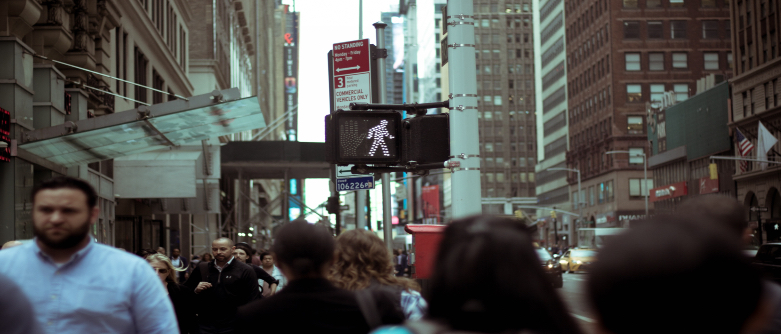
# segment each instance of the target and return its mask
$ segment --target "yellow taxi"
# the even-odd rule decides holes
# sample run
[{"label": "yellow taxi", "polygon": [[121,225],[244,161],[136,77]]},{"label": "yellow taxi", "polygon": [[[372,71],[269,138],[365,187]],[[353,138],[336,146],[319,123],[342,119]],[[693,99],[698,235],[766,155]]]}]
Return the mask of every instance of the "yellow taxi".
[{"label": "yellow taxi", "polygon": [[590,267],[596,260],[597,251],[594,249],[570,249],[561,256],[559,260],[562,270],[571,273],[578,271],[588,271]]}]

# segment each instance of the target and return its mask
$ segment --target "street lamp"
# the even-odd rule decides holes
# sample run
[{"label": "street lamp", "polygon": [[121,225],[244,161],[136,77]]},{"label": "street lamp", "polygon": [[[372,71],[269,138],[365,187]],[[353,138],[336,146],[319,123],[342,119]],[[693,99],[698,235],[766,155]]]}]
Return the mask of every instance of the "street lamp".
[{"label": "street lamp", "polygon": [[647,188],[644,194],[645,200],[645,211],[646,219],[649,215],[649,211],[648,207],[649,195],[650,189],[647,189],[648,186],[647,181],[648,181],[647,176],[647,163],[646,154],[643,152],[637,153],[633,153],[629,151],[609,151],[605,153],[606,155],[622,153],[627,153],[631,157],[635,157],[642,156],[644,165],[644,185],[640,189]]}]

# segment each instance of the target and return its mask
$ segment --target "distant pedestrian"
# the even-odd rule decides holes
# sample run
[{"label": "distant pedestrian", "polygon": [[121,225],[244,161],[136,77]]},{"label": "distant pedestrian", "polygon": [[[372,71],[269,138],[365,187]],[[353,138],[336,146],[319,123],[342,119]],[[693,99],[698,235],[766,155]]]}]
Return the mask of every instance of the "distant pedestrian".
[{"label": "distant pedestrian", "polygon": [[261,265],[262,267],[262,260],[259,255],[261,252],[253,248],[252,251],[251,262],[252,264],[260,267]]},{"label": "distant pedestrian", "polygon": [[4,334],[40,334],[44,333],[36,317],[31,303],[16,283],[15,283],[4,275],[0,274],[0,313],[0,324],[2,324]]},{"label": "distant pedestrian", "polygon": [[[262,252],[260,256],[262,259],[262,269],[278,281],[276,292],[279,292],[286,284],[287,280],[280,270],[274,264],[273,256],[268,252]],[[267,297],[271,295],[271,291],[266,290],[268,283],[264,281],[263,296]]]},{"label": "distant pedestrian", "polygon": [[260,297],[260,293],[256,275],[251,267],[239,260],[235,259],[232,254],[235,249],[233,241],[227,238],[218,238],[212,242],[212,250],[214,261],[207,262],[201,261],[184,284],[195,291],[195,304],[198,316],[198,321],[201,333],[229,334],[235,332],[236,309]]},{"label": "distant pedestrian", "polygon": [[234,257],[252,267],[258,279],[258,285],[265,284],[266,288],[261,289],[264,296],[268,295],[269,296],[274,294],[277,290],[279,282],[267,272],[260,267],[252,264],[249,255],[251,252],[251,248],[245,243],[238,243],[233,253]]},{"label": "distant pedestrian", "polygon": [[160,254],[167,255],[166,253],[166,249],[163,247],[161,246],[156,249],[156,252]]},{"label": "distant pedestrian", "polygon": [[213,256],[210,252],[205,252],[201,257],[200,261],[203,262],[212,262],[214,261],[214,257]]},{"label": "distant pedestrian", "polygon": [[684,215],[668,216],[656,216],[614,238],[600,250],[599,259],[593,266],[587,282],[588,296],[598,315],[599,326],[607,333],[617,334],[696,333],[755,333],[765,325],[769,304],[762,302],[763,285],[759,275],[750,265],[736,239],[723,229],[709,221],[701,212],[688,212]]},{"label": "distant pedestrian", "polygon": [[85,181],[69,177],[59,177],[44,182],[34,188],[32,195],[32,221],[35,238],[32,242],[0,252],[0,272],[16,283],[32,304],[38,321],[46,333],[177,333],[178,329],[172,305],[158,279],[145,261],[133,255],[96,242],[89,233],[100,214],[95,190]]},{"label": "distant pedestrian", "polygon": [[[326,278],[327,274],[334,259],[334,239],[326,228],[299,221],[293,221],[282,226],[276,236],[272,249],[278,267],[289,280],[285,289],[271,297],[256,301],[239,309],[239,322],[242,333],[259,333],[268,334],[283,333],[360,334],[369,332],[370,327],[362,311],[355,293],[334,287]],[[400,323],[404,319],[397,316],[394,310],[380,309],[375,313],[381,323]],[[370,295],[380,305],[389,305],[390,300],[384,299],[384,295]]]},{"label": "distant pedestrian", "polygon": [[435,259],[429,299],[429,312],[424,320],[408,322],[401,328],[383,328],[374,332],[383,334],[396,333],[434,334],[439,333],[526,333],[579,334],[579,329],[554,290],[542,269],[530,235],[523,225],[514,220],[485,216],[476,216],[452,222],[446,228]]},{"label": "distant pedestrian", "polygon": [[378,289],[392,292],[394,303],[403,314],[406,319],[416,320],[422,318],[426,311],[427,305],[420,293],[420,287],[415,281],[394,275],[394,266],[391,253],[387,250],[383,241],[374,233],[364,230],[357,229],[344,232],[337,237],[336,242],[335,263],[332,267],[331,274],[331,281],[338,287],[353,291],[359,291],[365,289]]},{"label": "distant pedestrian", "polygon": [[160,280],[163,284],[173,305],[179,327],[180,334],[194,334],[199,333],[199,330],[193,306],[193,292],[187,287],[178,283],[177,278],[177,274],[178,270],[172,264],[169,258],[162,254],[152,254],[147,257],[146,260],[154,270]]},{"label": "distant pedestrian", "polygon": [[170,260],[172,265],[177,269],[177,277],[179,282],[185,282],[187,274],[189,270],[189,263],[185,258],[180,255],[180,248],[172,248]]}]

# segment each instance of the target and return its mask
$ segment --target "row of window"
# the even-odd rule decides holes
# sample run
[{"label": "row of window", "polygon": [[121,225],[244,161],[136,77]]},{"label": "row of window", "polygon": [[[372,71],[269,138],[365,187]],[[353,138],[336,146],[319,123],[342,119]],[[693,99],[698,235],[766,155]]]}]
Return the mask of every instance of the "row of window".
[{"label": "row of window", "polygon": [[572,19],[574,16],[573,14],[578,6],[588,6],[587,4],[583,4],[583,0],[567,0],[566,9],[568,20],[569,21],[574,23],[568,27],[568,38],[571,40],[587,30],[585,29],[593,23],[605,12],[609,10],[608,6],[609,0],[600,0],[596,1],[584,10],[582,14],[576,20]]},{"label": "row of window", "polygon": [[[526,142],[521,141],[517,143],[510,143],[510,152],[517,152],[530,151],[534,151],[535,143],[534,141]],[[504,147],[502,142],[488,142],[484,143],[479,143],[481,152],[485,152],[489,153],[494,152],[504,152]]]},{"label": "row of window", "polygon": [[519,182],[523,183],[527,182],[534,183],[535,181],[535,173],[510,173],[511,177],[511,180],[507,180],[504,172],[493,173],[487,172],[489,173],[482,173],[482,175],[485,179],[484,183],[485,182],[491,183],[496,182],[500,183],[509,181],[514,182]]},{"label": "row of window", "polygon": [[[506,124],[492,123],[498,125],[494,127],[486,124],[488,123],[481,122],[481,125],[478,130],[481,140],[484,138],[503,140],[505,125]],[[518,126],[509,126],[508,132],[511,137],[509,141],[515,141],[519,140],[523,141],[523,137],[527,136],[532,140],[535,136],[534,126],[527,127],[529,131],[524,131],[524,125]],[[484,136],[483,128],[487,134]],[[491,112],[484,112],[490,115]]]},{"label": "row of window", "polygon": [[[475,34],[475,41],[477,45],[490,43],[497,44],[504,43],[505,41],[503,41],[501,35],[497,34],[491,34],[484,33],[480,34]],[[513,34],[507,34],[506,37],[506,43],[522,43],[527,44],[532,41],[529,33],[517,33]],[[436,39],[437,41],[440,39]]]},{"label": "row of window", "polygon": [[[506,3],[504,7],[501,12],[508,13],[526,13],[530,12],[531,6],[528,0],[522,3],[518,3],[514,4],[510,3]],[[474,13],[500,13],[500,5],[493,3],[495,4],[474,4]]]},{"label": "row of window", "polygon": [[[532,49],[511,49],[507,48],[507,59],[526,59],[531,60],[532,54]],[[476,59],[480,59],[484,60],[491,59],[500,59],[500,50],[495,49],[493,50],[484,49],[475,51]]]},{"label": "row of window", "polygon": [[573,66],[576,66],[582,62],[586,62],[590,56],[594,54],[598,50],[608,41],[608,32],[609,30],[607,24],[605,26],[596,31],[591,37],[586,39],[579,47],[573,49],[573,51],[568,58],[568,62]]},{"label": "row of window", "polygon": [[[669,0],[665,1],[661,0],[623,0],[623,8],[642,8],[643,2],[645,3],[645,8],[662,8],[666,5],[671,8],[680,8],[686,6],[686,0]],[[717,7],[717,0],[700,0],[701,7],[706,8],[713,8]],[[728,7],[730,0],[724,0],[720,2],[720,5],[724,7]]]},{"label": "row of window", "polygon": [[[594,206],[594,205],[612,202],[615,198],[614,181],[609,179],[609,181],[603,182],[595,186],[590,186],[585,190],[584,199],[580,202],[577,190],[572,192],[572,204],[573,208],[578,209],[581,202],[583,207]],[[643,179],[629,178],[629,195],[630,199],[642,199],[653,187],[653,179],[646,179],[646,187],[642,189]]]},{"label": "row of window", "polygon": [[[516,79],[509,79],[507,88],[510,89],[529,90],[533,90],[534,88],[533,84],[531,79],[522,80]],[[503,88],[501,80],[477,80],[477,90],[502,90]],[[478,74],[480,73],[478,70]]]},{"label": "row of window", "polygon": [[[713,52],[703,52],[703,70],[718,70],[725,67],[731,69],[733,61],[731,52],[726,52],[726,64],[722,65],[720,59],[720,52],[715,51]],[[666,70],[666,55],[662,52],[648,52],[645,61],[646,65],[645,70],[652,71],[662,71]],[[635,71],[643,71],[642,60],[644,54],[639,52],[627,52],[625,55],[625,70],[630,72]],[[689,69],[688,58],[688,52],[672,52],[669,60],[671,64],[671,69]]]},{"label": "row of window", "polygon": [[489,106],[500,106],[504,104],[511,105],[520,105],[522,108],[527,102],[531,101],[523,95],[516,96],[513,94],[509,94],[506,98],[500,95],[490,96],[492,95],[484,95],[482,99],[478,99],[478,107]]},{"label": "row of window", "polygon": [[572,107],[570,114],[571,122],[579,122],[583,120],[588,116],[593,115],[598,110],[606,108],[611,103],[610,86],[601,90],[597,93],[578,104]]},{"label": "row of window", "polygon": [[570,139],[572,148],[575,149],[584,146],[589,145],[589,143],[595,140],[604,139],[612,134],[612,129],[611,124],[612,118],[608,118],[592,125],[582,130],[577,134],[572,135]]},{"label": "row of window", "polygon": [[[624,39],[640,39],[644,36],[648,39],[689,39],[689,25],[696,25],[698,21],[701,27],[700,32],[701,39],[729,39],[731,35],[731,28],[730,23],[727,19],[722,21],[716,20],[707,20],[697,21],[677,20],[663,21],[660,20],[656,21],[624,21],[623,26]],[[643,22],[645,25],[645,34],[642,33]]]},{"label": "row of window", "polygon": [[[527,167],[534,167],[535,163],[533,157],[518,157],[520,158],[513,157],[511,160],[511,167],[519,167],[523,168]],[[505,163],[505,159],[502,157],[496,157],[495,159],[492,157],[486,157],[485,159],[481,158],[481,165],[489,167],[506,167]],[[526,163],[528,159],[528,164]]]},{"label": "row of window", "polygon": [[[488,121],[495,120],[499,121],[503,121],[504,111],[485,111],[483,112],[478,112],[478,119],[484,119]],[[507,114],[507,119],[511,121],[516,120],[523,121],[527,118],[534,115],[529,111],[509,111]],[[523,126],[520,126],[519,130],[523,131]]]},{"label": "row of window", "polygon": [[760,96],[764,96],[764,111],[779,105],[780,101],[781,87],[778,79],[774,79],[774,80],[766,82],[762,86],[758,86],[753,89],[742,92],[741,96],[742,98],[742,105],[743,117],[747,117],[756,113],[757,112],[755,105],[761,102]]},{"label": "row of window", "polygon": [[[626,88],[627,102],[632,103],[639,103],[648,101],[655,102],[661,102],[664,92],[672,86],[672,91],[674,91],[676,102],[680,102],[686,100],[690,95],[689,83],[676,83],[672,84],[654,83],[646,85],[644,84],[631,84],[626,84]],[[647,99],[642,98],[644,95],[650,97]]]},{"label": "row of window", "polygon": [[[506,22],[506,26],[508,29],[521,28],[529,28],[531,25],[531,17],[525,15],[520,16],[507,16],[504,21]],[[475,18],[475,28],[486,28],[501,29],[501,19],[494,17],[496,18]]]},{"label": "row of window", "polygon": [[591,85],[610,73],[610,66],[609,55],[606,55],[605,57],[593,63],[591,67],[585,69],[581,74],[577,76],[568,84],[569,96],[573,97],[590,87]]}]

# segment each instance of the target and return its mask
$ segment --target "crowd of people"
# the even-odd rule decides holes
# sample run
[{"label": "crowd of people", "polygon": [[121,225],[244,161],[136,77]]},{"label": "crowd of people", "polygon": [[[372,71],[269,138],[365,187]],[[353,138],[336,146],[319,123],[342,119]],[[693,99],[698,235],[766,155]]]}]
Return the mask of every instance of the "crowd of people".
[{"label": "crowd of people", "polygon": [[[95,189],[80,179],[61,177],[39,184],[32,193],[34,240],[25,243],[7,242],[0,253],[0,320],[3,333],[362,333],[387,334],[486,333],[582,333],[543,272],[528,229],[516,220],[487,216],[475,216],[451,222],[446,228],[435,259],[429,290],[422,296],[418,282],[408,278],[408,256],[402,249],[390,253],[376,233],[350,229],[335,238],[326,228],[297,220],[281,226],[269,251],[255,251],[247,244],[220,237],[212,241],[211,251],[189,261],[175,248],[166,256],[165,249],[143,250],[136,255],[94,242],[89,233],[99,214]],[[744,206],[724,196],[702,196],[684,204],[679,213],[651,217],[611,240],[601,251],[585,286],[601,333],[781,333],[781,287],[762,278],[741,251],[746,231]]]}]

